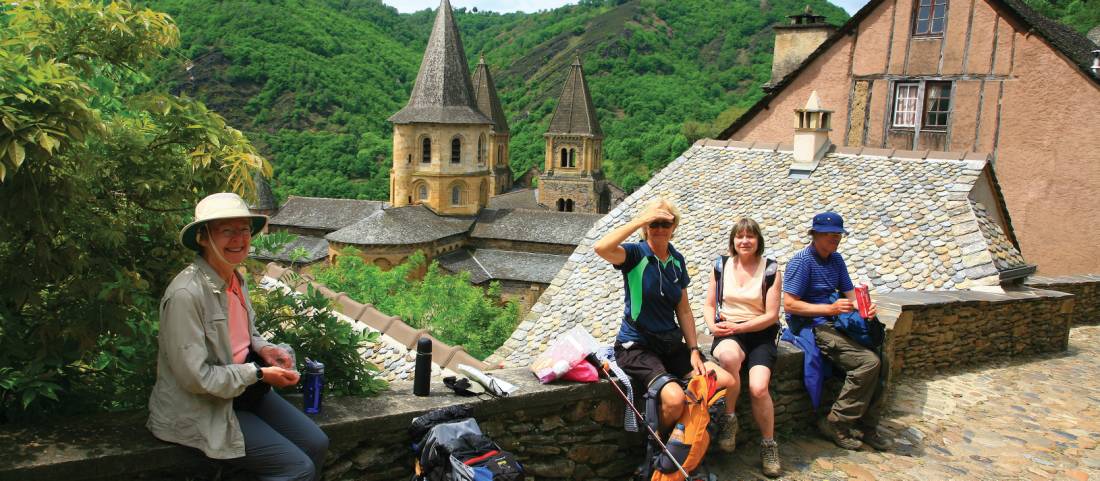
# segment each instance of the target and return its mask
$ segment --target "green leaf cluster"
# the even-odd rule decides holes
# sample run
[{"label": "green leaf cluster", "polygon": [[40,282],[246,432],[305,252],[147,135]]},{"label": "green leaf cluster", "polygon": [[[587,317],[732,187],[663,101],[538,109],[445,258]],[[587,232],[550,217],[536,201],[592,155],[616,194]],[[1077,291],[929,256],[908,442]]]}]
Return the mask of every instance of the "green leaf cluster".
[{"label": "green leaf cluster", "polygon": [[62,0],[32,0],[5,4],[0,13],[0,172],[0,422],[47,412],[78,412],[97,409],[121,409],[144,405],[156,366],[157,299],[174,274],[187,263],[190,254],[177,244],[176,236],[198,199],[208,193],[230,189],[248,196],[254,191],[253,174],[270,174],[270,167],[243,135],[199,102],[160,91],[149,80],[149,63],[177,44],[178,30],[167,15],[132,6],[128,1]]},{"label": "green leaf cluster", "polygon": [[374,375],[379,369],[365,359],[362,352],[379,342],[380,333],[367,330],[357,330],[350,323],[338,318],[333,314],[331,301],[309,284],[304,294],[276,289],[267,290],[259,288],[250,288],[250,299],[256,314],[255,319],[257,330],[274,343],[285,343],[293,348],[301,371],[306,358],[322,362],[325,366],[325,388],[327,393],[337,395],[372,395],[387,387],[386,383]]},{"label": "green leaf cluster", "polygon": [[370,304],[383,313],[397,316],[412,327],[428,329],[433,336],[451,345],[462,345],[473,356],[480,359],[487,357],[507,339],[519,321],[518,306],[510,301],[501,306],[497,301],[500,297],[499,283],[494,282],[485,290],[470,284],[468,272],[454,275],[444,273],[434,261],[426,266],[425,256],[420,251],[388,272],[364,261],[353,248],[347,248],[337,259],[335,265],[322,268],[315,272],[318,282],[334,290],[346,292],[352,298],[360,302]]}]

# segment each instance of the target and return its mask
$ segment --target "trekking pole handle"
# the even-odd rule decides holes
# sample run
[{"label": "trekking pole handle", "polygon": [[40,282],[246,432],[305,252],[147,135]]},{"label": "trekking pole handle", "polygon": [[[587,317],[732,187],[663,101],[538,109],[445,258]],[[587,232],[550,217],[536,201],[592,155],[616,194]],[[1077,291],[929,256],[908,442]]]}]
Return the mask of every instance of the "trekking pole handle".
[{"label": "trekking pole handle", "polygon": [[666,445],[660,438],[659,434],[655,432],[642,415],[627,396],[623,389],[618,386],[617,381],[621,382],[625,382],[617,377],[613,377],[607,366],[596,357],[595,353],[591,353],[584,358],[596,367],[607,376],[609,382],[633,413],[664,452],[675,465],[687,481],[690,477],[686,470],[669,450]]}]

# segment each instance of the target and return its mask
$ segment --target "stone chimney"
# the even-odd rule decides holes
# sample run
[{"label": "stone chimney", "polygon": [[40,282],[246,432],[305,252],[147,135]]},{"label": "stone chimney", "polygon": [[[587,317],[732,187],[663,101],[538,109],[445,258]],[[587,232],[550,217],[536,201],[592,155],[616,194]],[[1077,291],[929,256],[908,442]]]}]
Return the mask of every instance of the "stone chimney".
[{"label": "stone chimney", "polygon": [[793,160],[790,173],[793,176],[807,176],[816,169],[820,161],[831,145],[828,134],[831,130],[831,119],[832,111],[821,108],[817,92],[813,91],[805,107],[801,109],[795,109],[796,121],[793,148]]},{"label": "stone chimney", "polygon": [[1092,50],[1093,59],[1090,68],[1094,76],[1100,78],[1100,49]]},{"label": "stone chimney", "polygon": [[788,16],[790,23],[786,25],[777,25],[773,27],[775,34],[773,57],[772,75],[769,84],[778,83],[782,78],[800,65],[802,61],[836,31],[836,27],[827,23],[824,16],[815,15],[808,4],[802,14]]}]

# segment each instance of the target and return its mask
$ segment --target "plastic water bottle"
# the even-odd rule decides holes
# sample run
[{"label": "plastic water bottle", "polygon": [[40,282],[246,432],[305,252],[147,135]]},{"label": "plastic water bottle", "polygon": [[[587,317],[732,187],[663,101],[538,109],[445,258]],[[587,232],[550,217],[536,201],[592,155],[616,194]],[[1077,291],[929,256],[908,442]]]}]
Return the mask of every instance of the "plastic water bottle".
[{"label": "plastic water bottle", "polygon": [[321,413],[324,384],[324,367],[323,363],[306,358],[305,363],[305,372],[303,378],[303,409],[306,414],[314,415]]}]

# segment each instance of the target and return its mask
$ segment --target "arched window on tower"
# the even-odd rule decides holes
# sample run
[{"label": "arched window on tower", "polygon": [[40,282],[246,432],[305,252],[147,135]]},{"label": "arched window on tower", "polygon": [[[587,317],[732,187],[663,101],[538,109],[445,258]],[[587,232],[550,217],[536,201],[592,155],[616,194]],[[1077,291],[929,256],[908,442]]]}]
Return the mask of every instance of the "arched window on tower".
[{"label": "arched window on tower", "polygon": [[557,211],[562,212],[564,212],[565,208],[565,203],[564,199],[559,198],[556,203],[557,207]]},{"label": "arched window on tower", "polygon": [[568,212],[573,212],[574,210],[574,201],[571,199],[567,199],[565,202],[565,211]]},{"label": "arched window on tower", "polygon": [[426,184],[419,184],[417,191],[417,197],[420,202],[426,202],[428,199],[428,188]]},{"label": "arched window on tower", "polygon": [[464,204],[465,190],[462,185],[457,184],[452,187],[451,192],[451,204],[454,206],[459,206]]},{"label": "arched window on tower", "polygon": [[575,162],[575,157],[576,149],[571,148],[569,151],[568,167],[572,167],[570,168],[576,167]]},{"label": "arched window on tower", "polygon": [[422,140],[422,163],[431,163],[431,139],[426,137]]},{"label": "arched window on tower", "polygon": [[484,165],[486,160],[486,148],[485,135],[480,135],[478,140],[477,159],[477,163],[480,165]]},{"label": "arched window on tower", "polygon": [[568,165],[568,153],[567,149],[563,148],[561,149],[560,166],[563,167],[567,167]]},{"label": "arched window on tower", "polygon": [[451,163],[456,164],[461,162],[461,139],[457,138],[452,139],[451,146]]}]

